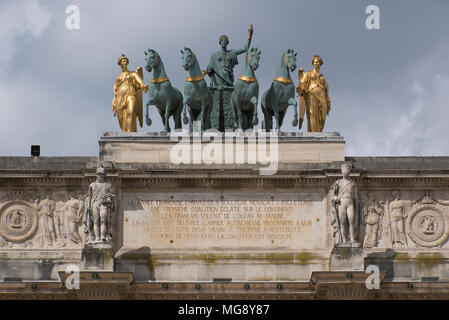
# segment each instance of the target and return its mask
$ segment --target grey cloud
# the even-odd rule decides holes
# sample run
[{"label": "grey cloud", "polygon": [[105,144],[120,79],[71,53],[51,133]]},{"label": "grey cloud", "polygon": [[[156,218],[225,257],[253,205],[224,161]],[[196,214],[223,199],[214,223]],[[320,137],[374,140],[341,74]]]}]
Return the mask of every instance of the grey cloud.
[{"label": "grey cloud", "polygon": [[[361,1],[357,0],[327,1],[213,1],[203,0],[181,1],[36,1],[3,1],[0,6],[14,12],[14,18],[0,20],[0,26],[14,28],[16,20],[38,23],[36,28],[23,28],[13,34],[5,50],[10,50],[10,57],[0,62],[0,103],[1,107],[0,134],[1,155],[28,155],[30,143],[42,144],[43,155],[97,155],[99,137],[106,131],[119,131],[119,126],[111,111],[112,85],[120,70],[115,61],[122,52],[129,56],[131,69],[144,64],[143,50],[149,47],[160,52],[172,84],[182,90],[186,74],[181,65],[180,47],[189,46],[196,54],[203,70],[208,63],[211,53],[219,49],[218,38],[223,33],[229,35],[231,48],[241,47],[245,44],[249,23],[254,25],[253,45],[262,50],[261,65],[256,74],[262,92],[269,87],[283,51],[290,47],[298,51],[298,66],[310,70],[312,54],[319,53],[324,59],[322,70],[329,83],[332,109],[326,125],[326,131],[340,131],[345,138],[347,155],[401,155],[406,154],[439,155],[448,153],[445,119],[447,112],[449,67],[446,53],[449,46],[447,14],[449,3],[442,1]],[[65,7],[70,4],[78,4],[81,12],[81,30],[71,32],[65,28]],[[364,8],[370,4],[379,5],[381,12],[381,30],[366,30]],[[139,129],[143,131],[162,131],[161,121],[154,107],[149,107],[154,126]],[[293,112],[289,110],[282,131],[297,130],[289,125]],[[22,5],[41,13],[34,15],[24,11]],[[242,69],[242,56],[234,74]],[[296,70],[291,77],[297,83]],[[152,76],[145,71],[146,82]]]}]

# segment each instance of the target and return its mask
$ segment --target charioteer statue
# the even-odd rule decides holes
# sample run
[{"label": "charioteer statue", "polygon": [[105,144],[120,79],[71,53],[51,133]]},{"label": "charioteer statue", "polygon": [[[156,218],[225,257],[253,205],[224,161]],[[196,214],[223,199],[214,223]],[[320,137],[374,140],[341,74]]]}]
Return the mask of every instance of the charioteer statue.
[{"label": "charioteer statue", "polygon": [[231,103],[231,97],[234,87],[234,78],[233,69],[238,63],[237,56],[246,52],[250,46],[253,30],[252,25],[249,26],[248,33],[248,37],[245,48],[228,50],[227,47],[229,43],[229,38],[225,35],[220,36],[219,41],[221,48],[221,50],[212,54],[209,65],[207,67],[206,72],[210,78],[210,90],[212,97],[212,110],[210,116],[211,127],[221,131],[234,128],[234,120],[233,111]]}]

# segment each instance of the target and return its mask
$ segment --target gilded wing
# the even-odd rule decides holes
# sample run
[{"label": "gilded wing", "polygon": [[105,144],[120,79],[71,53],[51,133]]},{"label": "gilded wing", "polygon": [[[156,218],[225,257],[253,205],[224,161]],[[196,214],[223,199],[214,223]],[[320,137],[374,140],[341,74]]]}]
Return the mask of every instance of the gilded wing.
[{"label": "gilded wing", "polygon": [[328,115],[331,108],[331,102],[329,96],[329,91],[327,82],[324,78],[323,76],[323,78],[325,89],[326,98],[327,104],[327,113]]},{"label": "gilded wing", "polygon": [[[139,121],[140,127],[143,127],[143,93],[141,88],[138,88],[137,91],[137,98],[136,96],[137,102],[137,117]],[[143,83],[143,71],[142,67],[138,67],[136,71]]]}]

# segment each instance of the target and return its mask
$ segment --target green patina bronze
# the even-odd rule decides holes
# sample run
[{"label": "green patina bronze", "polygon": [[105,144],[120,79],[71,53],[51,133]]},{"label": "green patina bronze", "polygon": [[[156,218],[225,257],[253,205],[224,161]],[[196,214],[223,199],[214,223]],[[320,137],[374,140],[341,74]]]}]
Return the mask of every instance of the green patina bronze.
[{"label": "green patina bronze", "polygon": [[[205,80],[203,76],[197,59],[194,53],[189,48],[185,48],[181,50],[184,69],[189,72],[189,77],[186,78],[184,89],[184,99],[183,120],[184,124],[189,123],[189,131],[193,132],[193,121],[201,121],[201,132],[210,128],[210,122],[209,118],[211,105],[211,96]],[[186,109],[188,105],[190,118],[188,119],[186,115]]]},{"label": "green patina bronze", "polygon": [[157,108],[164,124],[164,132],[170,132],[169,119],[171,115],[173,117],[175,125],[175,129],[182,129],[181,115],[183,104],[183,97],[181,92],[172,86],[165,71],[164,66],[159,54],[155,50],[149,49],[145,53],[146,57],[145,59],[146,63],[145,68],[148,72],[153,72],[153,79],[151,79],[148,89],[149,100],[146,104],[145,115],[147,125],[150,126],[152,122],[149,116],[149,112],[148,111],[149,105],[155,105]]},{"label": "green patina bronze", "polygon": [[263,93],[261,104],[264,115],[264,120],[261,127],[267,131],[271,130],[273,126],[272,117],[275,116],[275,130],[278,131],[282,125],[285,114],[287,109],[290,105],[294,106],[294,118],[291,125],[295,127],[298,125],[298,120],[297,103],[295,99],[295,86],[290,77],[290,72],[293,72],[296,68],[296,54],[293,49],[289,49],[283,53],[280,64],[279,64],[275,78],[271,85],[271,87]]},{"label": "green patina bronze", "polygon": [[256,48],[251,48],[248,53],[241,73],[239,77],[236,81],[235,88],[231,97],[234,119],[234,127],[243,130],[251,129],[258,124],[257,109],[259,89],[259,85],[256,79],[254,71],[258,68],[259,64],[260,51]]},{"label": "green patina bronze", "polygon": [[228,50],[227,47],[229,43],[228,37],[223,35],[219,39],[221,50],[212,54],[209,65],[208,64],[206,72],[211,79],[210,88],[212,99],[212,108],[210,116],[211,127],[221,131],[234,128],[234,117],[231,102],[231,97],[234,86],[234,77],[233,72],[234,66],[238,64],[237,56],[247,51],[251,42],[252,28],[251,26],[247,42],[244,48],[238,49]]}]

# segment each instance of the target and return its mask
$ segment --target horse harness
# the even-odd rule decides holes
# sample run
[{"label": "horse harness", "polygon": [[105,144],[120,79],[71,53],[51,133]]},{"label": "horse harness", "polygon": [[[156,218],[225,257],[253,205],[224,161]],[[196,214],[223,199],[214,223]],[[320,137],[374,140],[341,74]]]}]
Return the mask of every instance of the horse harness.
[{"label": "horse harness", "polygon": [[[186,77],[185,81],[190,82],[197,82],[204,79],[204,76],[203,71],[201,75],[191,77],[191,76]],[[192,56],[191,59],[188,64],[188,69],[190,69],[193,65],[193,64],[196,59],[195,53],[191,52]]]},{"label": "horse harness", "polygon": [[257,81],[256,77],[251,77],[240,75],[239,74],[238,79],[239,79],[248,83],[257,82]]},{"label": "horse harness", "polygon": [[[168,80],[168,76],[163,76],[165,77],[155,78],[150,79],[150,83],[157,84],[162,83]],[[155,63],[158,62],[159,62],[159,55],[153,50],[151,50],[153,53],[155,57],[153,62],[150,67],[153,68],[155,67]]]},{"label": "horse harness", "polygon": [[190,77],[191,76],[187,77],[186,77],[185,81],[190,82],[197,82],[204,79],[204,75],[201,74],[201,75]]},{"label": "horse harness", "polygon": [[[277,77],[275,77],[274,80],[275,81],[285,84],[289,84],[293,82],[291,78]],[[283,59],[285,64],[288,66],[289,66],[287,58],[287,56],[285,53]]]},{"label": "horse harness", "polygon": [[279,77],[275,77],[274,80],[275,81],[285,84],[288,84],[293,83],[292,79],[290,78]]},{"label": "horse harness", "polygon": [[150,83],[152,83],[157,84],[162,83],[168,80],[168,76],[163,77],[150,79]]}]

